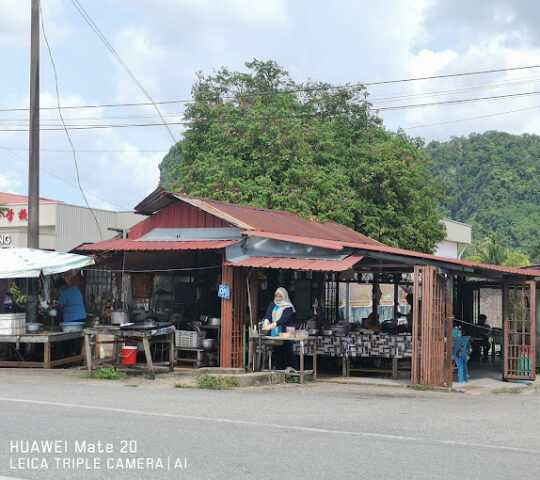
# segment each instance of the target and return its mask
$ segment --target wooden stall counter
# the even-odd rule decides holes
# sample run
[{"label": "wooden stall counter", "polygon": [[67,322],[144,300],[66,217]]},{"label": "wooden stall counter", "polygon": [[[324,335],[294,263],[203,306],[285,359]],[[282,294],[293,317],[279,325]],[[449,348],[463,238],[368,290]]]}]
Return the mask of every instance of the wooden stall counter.
[{"label": "wooden stall counter", "polygon": [[169,359],[166,363],[170,372],[174,372],[174,340],[175,326],[159,327],[146,330],[124,329],[117,326],[108,325],[84,329],[87,368],[90,375],[92,371],[92,361],[91,346],[97,343],[93,338],[97,335],[109,335],[113,337],[113,341],[100,341],[99,344],[108,343],[113,343],[113,364],[118,364],[119,354],[120,350],[118,347],[126,341],[135,343],[142,342],[145,354],[149,377],[155,380],[155,370],[150,348],[150,343],[160,343],[169,345]]},{"label": "wooden stall counter", "polygon": [[[81,341],[81,349],[79,354],[73,355],[68,354],[64,357],[52,360],[51,355],[51,346],[59,345],[69,341],[83,338],[83,331],[76,331],[74,332],[51,332],[29,333],[18,335],[0,335],[0,343],[14,344],[19,360],[0,360],[0,367],[39,368],[44,368],[48,369],[54,367],[74,363],[83,362],[85,357],[85,343]],[[24,359],[24,354],[19,351],[19,344],[43,344],[43,361],[28,361]]]}]

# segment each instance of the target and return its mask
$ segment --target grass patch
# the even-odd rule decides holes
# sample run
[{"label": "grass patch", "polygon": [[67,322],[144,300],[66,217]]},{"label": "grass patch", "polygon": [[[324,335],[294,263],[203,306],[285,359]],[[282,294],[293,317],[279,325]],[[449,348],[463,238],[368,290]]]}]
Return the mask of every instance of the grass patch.
[{"label": "grass patch", "polygon": [[518,394],[522,393],[523,389],[521,388],[512,388],[504,387],[506,388],[501,388],[495,389],[490,392],[493,394]]},{"label": "grass patch", "polygon": [[176,388],[194,388],[194,386],[187,384],[179,382],[178,382],[174,384],[175,389]]},{"label": "grass patch", "polygon": [[205,389],[224,390],[228,390],[233,388],[238,385],[237,379],[232,377],[215,376],[207,374],[204,374],[197,379],[197,384],[199,388]]},{"label": "grass patch", "polygon": [[443,392],[458,393],[458,391],[452,388],[446,387],[434,387],[423,385],[418,384],[416,385],[407,385],[407,388],[412,390],[421,391]]},{"label": "grass patch", "polygon": [[126,374],[124,372],[118,371],[113,368],[100,368],[92,371],[91,375],[87,375],[88,378],[98,379],[111,380],[122,380],[126,378]]}]

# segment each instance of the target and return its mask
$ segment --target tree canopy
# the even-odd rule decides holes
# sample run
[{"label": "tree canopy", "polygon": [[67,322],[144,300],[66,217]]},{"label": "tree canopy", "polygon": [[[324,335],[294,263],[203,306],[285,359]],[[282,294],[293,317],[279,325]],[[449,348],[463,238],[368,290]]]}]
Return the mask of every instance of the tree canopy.
[{"label": "tree canopy", "polygon": [[324,221],[333,220],[390,245],[428,252],[444,237],[444,228],[439,221],[438,205],[443,196],[442,186],[431,182],[428,169],[429,158],[420,140],[408,138],[403,132],[394,133],[385,129],[380,119],[370,111],[366,90],[362,87],[339,87],[312,81],[297,83],[275,62],[254,61],[246,63],[247,72],[238,72],[223,68],[211,75],[199,74],[192,90],[194,101],[186,107],[185,116],[187,123],[183,138],[165,158],[161,166],[162,181],[167,188],[203,197],[295,212],[305,217]]},{"label": "tree canopy", "polygon": [[476,240],[485,238],[496,232],[511,248],[520,250],[535,260],[540,260],[540,165],[540,136],[526,134],[518,136],[496,131],[491,131],[481,134],[472,134],[467,137],[459,137],[447,142],[432,142],[425,148],[434,160],[431,168],[434,175],[447,185],[447,199],[443,204],[443,212],[452,219],[471,224],[473,228],[473,234]]}]

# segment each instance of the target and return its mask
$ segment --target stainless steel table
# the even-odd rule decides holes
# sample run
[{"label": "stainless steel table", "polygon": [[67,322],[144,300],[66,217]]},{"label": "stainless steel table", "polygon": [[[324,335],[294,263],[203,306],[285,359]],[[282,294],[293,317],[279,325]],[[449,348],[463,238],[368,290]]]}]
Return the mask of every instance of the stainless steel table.
[{"label": "stainless steel table", "polygon": [[92,362],[91,345],[97,343],[90,341],[92,337],[98,334],[103,335],[109,335],[115,338],[111,341],[100,341],[99,344],[108,343],[113,343],[113,363],[118,364],[119,349],[119,345],[127,341],[138,342],[142,342],[144,349],[148,372],[150,378],[155,380],[155,371],[150,349],[150,343],[164,343],[169,345],[169,361],[166,363],[170,372],[174,372],[174,338],[175,326],[164,327],[148,330],[136,330],[122,329],[117,326],[98,326],[84,329],[85,342],[86,348],[86,358],[88,371],[91,375],[92,367]]}]

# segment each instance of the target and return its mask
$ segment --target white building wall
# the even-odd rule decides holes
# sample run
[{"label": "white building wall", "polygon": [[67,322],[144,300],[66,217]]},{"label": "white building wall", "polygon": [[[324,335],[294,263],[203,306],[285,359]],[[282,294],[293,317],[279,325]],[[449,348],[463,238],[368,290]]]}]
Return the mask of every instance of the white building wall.
[{"label": "white building wall", "polygon": [[[127,216],[117,212],[97,209],[90,210],[84,207],[64,204],[59,204],[57,212],[57,223],[56,227],[57,239],[56,250],[67,252],[83,243],[96,242],[113,238],[119,233],[108,228],[128,228],[140,221],[140,217],[128,212],[130,215]],[[119,220],[123,223],[119,226]]]},{"label": "white building wall", "polygon": [[446,238],[438,244],[434,252],[435,256],[457,259],[459,255],[459,245],[466,245],[471,243],[472,239],[472,227],[469,225],[451,220],[441,220],[446,229]]},{"label": "white building wall", "polygon": [[[86,207],[70,205],[59,202],[41,202],[39,208],[40,226],[39,247],[45,249],[67,252],[83,243],[96,242],[112,238],[119,233],[108,228],[122,229],[126,230],[144,219],[144,216],[137,215],[132,212],[117,212],[98,209],[93,209],[94,214],[101,229],[101,236],[92,212]],[[7,234],[11,240],[10,245],[14,247],[27,247],[27,237],[28,221],[18,215],[24,210],[28,212],[28,203],[5,204],[8,209],[13,209],[13,216],[10,222],[7,217],[0,217],[0,240]]]},{"label": "white building wall", "polygon": [[457,259],[458,257],[458,243],[452,242],[445,240],[438,244],[436,249],[434,253],[435,256]]}]

